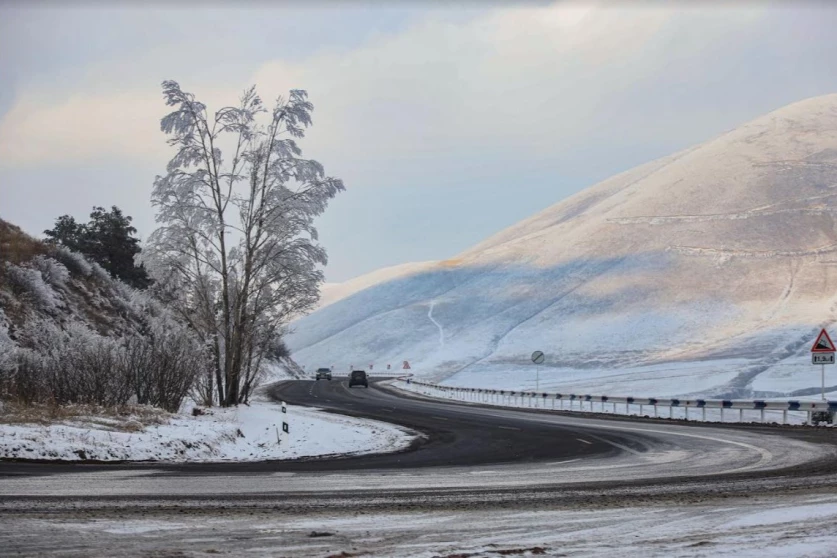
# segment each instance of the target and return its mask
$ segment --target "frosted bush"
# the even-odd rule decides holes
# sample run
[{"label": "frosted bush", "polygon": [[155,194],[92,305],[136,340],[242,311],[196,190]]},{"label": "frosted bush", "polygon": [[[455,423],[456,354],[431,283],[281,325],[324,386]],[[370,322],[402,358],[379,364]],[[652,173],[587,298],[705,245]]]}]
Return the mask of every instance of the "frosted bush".
[{"label": "frosted bush", "polygon": [[4,338],[9,338],[9,321],[4,312],[2,308],[0,308],[0,342],[1,344]]},{"label": "frosted bush", "polygon": [[6,262],[6,268],[7,276],[15,291],[24,296],[28,296],[38,308],[50,312],[54,312],[58,302],[53,291],[50,286],[46,284],[40,271],[36,269],[22,267]]},{"label": "frosted bush", "polygon": [[50,320],[33,320],[20,331],[21,343],[26,347],[18,356],[17,363],[18,373],[15,380],[14,391],[18,398],[26,402],[53,402],[59,404],[93,404],[109,406],[126,404],[131,395],[131,385],[119,365],[120,347],[116,340],[99,335],[80,322],[70,322],[63,329]]},{"label": "frosted bush", "polygon": [[91,265],[82,254],[70,250],[64,246],[57,246],[54,253],[54,257],[60,262],[73,274],[87,277],[92,274],[92,269]]},{"label": "frosted bush", "polygon": [[160,316],[143,315],[146,321],[141,332],[118,338],[102,336],[80,322],[70,322],[61,327],[52,320],[42,319],[31,320],[16,332],[22,348],[15,349],[11,362],[0,369],[0,396],[10,395],[25,403],[92,404],[107,406],[124,405],[130,401],[157,406],[174,412],[178,409],[199,375],[204,374],[209,365],[205,348],[191,329],[173,319],[169,311],[159,305]]},{"label": "frosted bush", "polygon": [[0,398],[2,398],[8,391],[14,369],[15,354],[17,350],[17,346],[11,338],[9,334],[9,323],[2,309],[0,309]]},{"label": "frosted bush", "polygon": [[93,277],[103,284],[109,285],[115,281],[108,272],[97,263],[95,262],[90,263],[90,264]]},{"label": "frosted bush", "polygon": [[115,279],[114,284],[116,292],[119,295],[120,301],[123,301],[127,308],[131,306],[130,302],[133,296],[135,289],[129,285],[120,280]]},{"label": "frosted bush", "polygon": [[31,264],[35,269],[39,270],[44,280],[51,285],[58,288],[64,288],[70,276],[68,269],[61,263],[49,257],[39,255],[32,259]]}]

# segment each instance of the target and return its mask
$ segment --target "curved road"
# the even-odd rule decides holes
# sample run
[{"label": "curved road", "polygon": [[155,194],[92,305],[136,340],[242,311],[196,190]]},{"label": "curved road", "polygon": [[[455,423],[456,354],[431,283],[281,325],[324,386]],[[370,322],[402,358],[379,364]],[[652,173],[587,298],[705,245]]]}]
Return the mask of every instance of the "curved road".
[{"label": "curved road", "polygon": [[493,548],[507,554],[542,553],[532,541],[551,540],[557,552],[574,543],[582,554],[599,547],[597,539],[590,543],[576,537],[574,524],[609,522],[617,534],[626,529],[632,542],[652,525],[666,524],[662,537],[649,530],[640,554],[681,554],[683,544],[670,538],[685,526],[701,520],[697,544],[705,544],[716,528],[719,513],[729,522],[752,507],[754,498],[771,498],[767,505],[808,497],[823,498],[837,490],[836,432],[832,429],[704,426],[666,421],[646,421],[500,408],[425,399],[398,392],[376,380],[369,388],[348,389],[344,381],[289,381],[269,388],[272,398],[399,424],[424,436],[410,449],[395,454],[284,462],[197,464],[46,464],[0,462],[0,546],[3,552],[36,556],[52,555],[111,556],[117,547],[122,556],[232,554],[319,556],[391,555],[494,556]]},{"label": "curved road", "polygon": [[422,434],[410,449],[398,453],[341,458],[246,463],[146,464],[76,464],[0,463],[0,496],[185,496],[206,496],[232,490],[237,495],[363,492],[426,490],[425,495],[457,488],[475,491],[518,490],[523,487],[556,490],[572,487],[687,487],[710,479],[716,489],[726,482],[737,491],[745,490],[745,483],[775,478],[788,485],[827,481],[837,472],[834,432],[830,429],[708,426],[660,420],[648,421],[474,405],[423,398],[394,389],[376,378],[368,388],[348,388],[346,380],[284,382],[268,387],[272,399],[398,424]]}]

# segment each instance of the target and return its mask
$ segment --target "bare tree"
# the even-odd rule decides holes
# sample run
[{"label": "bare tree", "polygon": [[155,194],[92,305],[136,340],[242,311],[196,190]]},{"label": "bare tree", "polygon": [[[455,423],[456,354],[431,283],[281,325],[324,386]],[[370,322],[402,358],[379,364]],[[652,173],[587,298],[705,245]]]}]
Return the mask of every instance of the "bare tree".
[{"label": "bare tree", "polygon": [[[221,405],[233,405],[246,401],[255,384],[264,359],[291,317],[310,310],[316,302],[327,253],[318,243],[313,220],[325,210],[329,200],[345,188],[341,180],[326,176],[319,162],[303,158],[296,141],[310,124],[313,107],[304,91],[292,90],[287,99],[280,97],[271,111],[265,109],[253,86],[241,95],[238,106],[221,108],[210,117],[205,106],[171,80],[163,83],[165,102],[176,109],[162,119],[161,127],[178,151],[167,166],[167,175],[156,178],[152,198],[160,227],[149,237],[148,265],[172,295],[172,300],[182,316],[210,342],[215,376],[207,379],[211,392],[213,383]],[[228,161],[222,158],[221,144],[233,153]]]}]

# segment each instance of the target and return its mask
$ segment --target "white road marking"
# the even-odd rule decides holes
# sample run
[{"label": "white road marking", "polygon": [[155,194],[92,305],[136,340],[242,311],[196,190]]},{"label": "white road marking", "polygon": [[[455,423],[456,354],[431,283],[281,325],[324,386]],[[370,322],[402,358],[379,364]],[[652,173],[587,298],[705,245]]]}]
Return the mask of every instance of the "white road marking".
[{"label": "white road marking", "polygon": [[444,417],[435,416],[431,416],[431,418],[434,418],[440,420],[447,421],[448,419]]},{"label": "white road marking", "polygon": [[521,431],[521,429],[516,427],[503,426],[499,426],[498,428],[503,429],[519,431]]},{"label": "white road marking", "polygon": [[575,459],[567,460],[547,463],[547,465],[555,465],[571,463],[576,462],[581,460],[581,458],[577,458]]},{"label": "white road marking", "polygon": [[631,453],[635,455],[640,455],[641,452],[628,447],[622,444],[617,443],[598,436],[587,434],[591,437],[598,440],[613,446],[624,451]]},{"label": "white road marking", "polygon": [[[746,448],[759,454],[760,458],[758,462],[753,464],[733,469],[722,471],[724,473],[739,472],[759,467],[769,462],[773,459],[773,455],[769,450],[753,445],[742,442],[711,436],[688,433],[679,431],[661,430],[654,428],[633,427],[599,424],[595,424],[596,429],[607,430],[644,432],[684,437],[712,441]],[[639,456],[640,452],[605,439],[590,435],[590,437],[597,438],[604,442]],[[552,420],[534,419],[528,419],[536,422],[550,424],[561,424]],[[596,419],[590,419],[592,422]]]},{"label": "white road marking", "polygon": [[577,438],[577,440],[583,443],[590,445],[592,445],[592,442],[579,438]]}]

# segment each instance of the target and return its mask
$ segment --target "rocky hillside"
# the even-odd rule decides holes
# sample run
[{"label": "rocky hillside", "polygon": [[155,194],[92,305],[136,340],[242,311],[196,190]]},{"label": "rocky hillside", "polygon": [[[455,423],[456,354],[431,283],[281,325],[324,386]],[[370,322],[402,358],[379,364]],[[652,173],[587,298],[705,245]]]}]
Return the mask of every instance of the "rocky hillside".
[{"label": "rocky hillside", "polygon": [[308,365],[400,362],[408,358],[420,374],[458,384],[534,387],[536,371],[527,359],[533,350],[542,350],[549,356],[540,371],[541,386],[593,393],[667,395],[802,395],[818,390],[819,374],[810,364],[807,351],[819,326],[834,324],[837,276],[837,94],[798,102],[766,115],[706,143],[630,170],[593,186],[489,238],[455,258],[426,266],[407,266],[403,274],[387,274],[383,281],[358,279],[366,288],[336,300],[298,322],[289,343],[297,362]]}]

